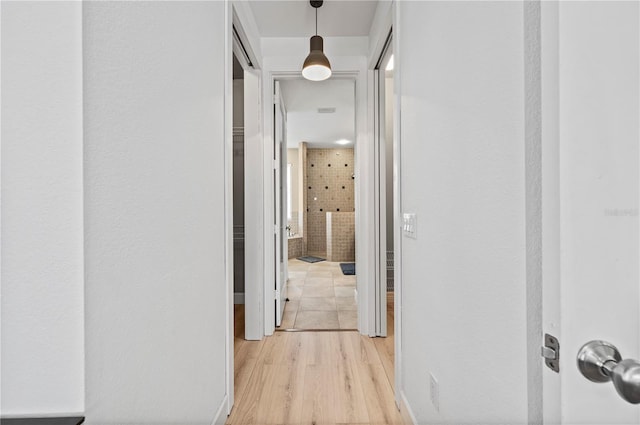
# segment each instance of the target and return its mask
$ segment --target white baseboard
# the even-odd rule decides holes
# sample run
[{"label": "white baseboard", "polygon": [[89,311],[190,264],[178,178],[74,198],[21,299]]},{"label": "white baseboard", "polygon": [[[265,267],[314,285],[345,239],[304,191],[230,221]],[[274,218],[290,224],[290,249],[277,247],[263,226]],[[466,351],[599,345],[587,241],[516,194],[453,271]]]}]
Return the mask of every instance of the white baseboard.
[{"label": "white baseboard", "polygon": [[222,401],[212,422],[212,425],[224,425],[227,419],[227,395],[225,395]]},{"label": "white baseboard", "polygon": [[234,304],[245,304],[245,293],[234,293]]},{"label": "white baseboard", "polygon": [[412,410],[406,398],[404,391],[400,391],[401,410],[401,414],[403,410],[405,414],[402,414],[403,420],[407,415],[411,421],[411,424],[404,424],[407,425],[418,425],[418,423]]}]

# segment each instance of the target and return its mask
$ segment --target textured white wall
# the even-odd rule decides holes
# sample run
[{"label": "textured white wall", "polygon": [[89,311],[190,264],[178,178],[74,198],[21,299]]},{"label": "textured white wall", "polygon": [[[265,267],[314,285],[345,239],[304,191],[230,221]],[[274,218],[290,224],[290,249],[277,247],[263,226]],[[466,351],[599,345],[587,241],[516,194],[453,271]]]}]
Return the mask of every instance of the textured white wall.
[{"label": "textured white wall", "polygon": [[2,244],[1,385],[2,391],[0,411],[2,415],[28,415],[77,413],[84,411],[83,278],[82,144],[82,81],[81,4],[77,2],[2,2]]},{"label": "textured white wall", "polygon": [[224,164],[225,76],[225,2],[92,2],[84,4],[84,24],[86,287],[86,411],[88,424],[121,423],[151,423],[210,424],[225,395],[225,253],[224,202],[225,168]]},{"label": "textured white wall", "polygon": [[[393,29],[399,37],[401,116],[401,151],[402,211],[417,213],[417,239],[402,238],[403,316],[402,360],[404,387],[407,399],[419,423],[478,424],[527,424],[527,319],[525,258],[525,181],[523,5],[517,2],[398,2],[399,26]],[[437,378],[440,386],[440,411],[436,411],[430,401],[429,372]]]}]

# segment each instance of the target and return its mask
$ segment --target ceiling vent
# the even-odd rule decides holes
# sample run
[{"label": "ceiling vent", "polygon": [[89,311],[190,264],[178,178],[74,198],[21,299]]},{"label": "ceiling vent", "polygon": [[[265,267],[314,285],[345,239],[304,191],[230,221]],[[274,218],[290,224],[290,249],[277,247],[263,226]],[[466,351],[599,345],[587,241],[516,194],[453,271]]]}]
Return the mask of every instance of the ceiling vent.
[{"label": "ceiling vent", "polygon": [[318,108],[317,111],[318,113],[323,114],[329,114],[337,112],[335,107],[327,107],[325,108]]}]

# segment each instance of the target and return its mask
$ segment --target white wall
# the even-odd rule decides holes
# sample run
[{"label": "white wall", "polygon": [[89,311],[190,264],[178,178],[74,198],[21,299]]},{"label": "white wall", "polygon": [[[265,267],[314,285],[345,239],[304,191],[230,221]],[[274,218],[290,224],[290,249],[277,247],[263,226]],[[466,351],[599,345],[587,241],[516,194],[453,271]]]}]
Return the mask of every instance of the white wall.
[{"label": "white wall", "polygon": [[3,416],[81,413],[84,409],[83,279],[82,142],[82,79],[81,4],[77,2],[2,2],[2,245],[1,384],[2,392],[0,411]]},{"label": "white wall", "polygon": [[[527,423],[527,328],[525,228],[525,180],[523,6],[520,2],[398,2],[399,24],[394,29],[400,51],[395,56],[401,78],[398,87],[401,98],[401,151],[402,211],[417,213],[417,239],[402,238],[402,333],[402,377],[406,397],[418,423],[465,424],[469,423],[514,424]],[[439,413],[430,403],[429,372],[439,381]]]},{"label": "white wall", "polygon": [[177,423],[210,424],[225,395],[226,259],[225,242],[228,238],[224,224],[225,179],[231,176],[225,169],[224,128],[225,118],[225,66],[231,79],[230,51],[225,65],[227,12],[224,2],[92,2],[84,4],[86,280],[86,403],[87,423]]}]

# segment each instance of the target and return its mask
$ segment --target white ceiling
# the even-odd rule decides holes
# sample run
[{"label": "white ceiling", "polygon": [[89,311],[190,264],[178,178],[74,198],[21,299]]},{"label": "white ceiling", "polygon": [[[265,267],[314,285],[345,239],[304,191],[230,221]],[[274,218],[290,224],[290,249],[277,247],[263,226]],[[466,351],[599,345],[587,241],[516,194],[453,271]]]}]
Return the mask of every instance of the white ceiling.
[{"label": "white ceiling", "polygon": [[[315,10],[307,0],[253,0],[249,2],[261,37],[311,37],[315,32]],[[318,34],[324,37],[357,36],[368,36],[378,1],[362,0],[325,0],[323,6],[318,9]]]},{"label": "white ceiling", "polygon": [[[340,147],[335,141],[342,139],[351,140],[350,144],[341,147],[353,147],[355,132],[355,86],[353,80],[335,78],[320,82],[313,82],[301,79],[280,81],[282,94],[287,112],[287,145],[292,148],[297,147],[299,142],[304,141],[308,143],[310,148],[317,148]],[[318,108],[330,108],[336,108],[335,113],[318,113]]]}]

